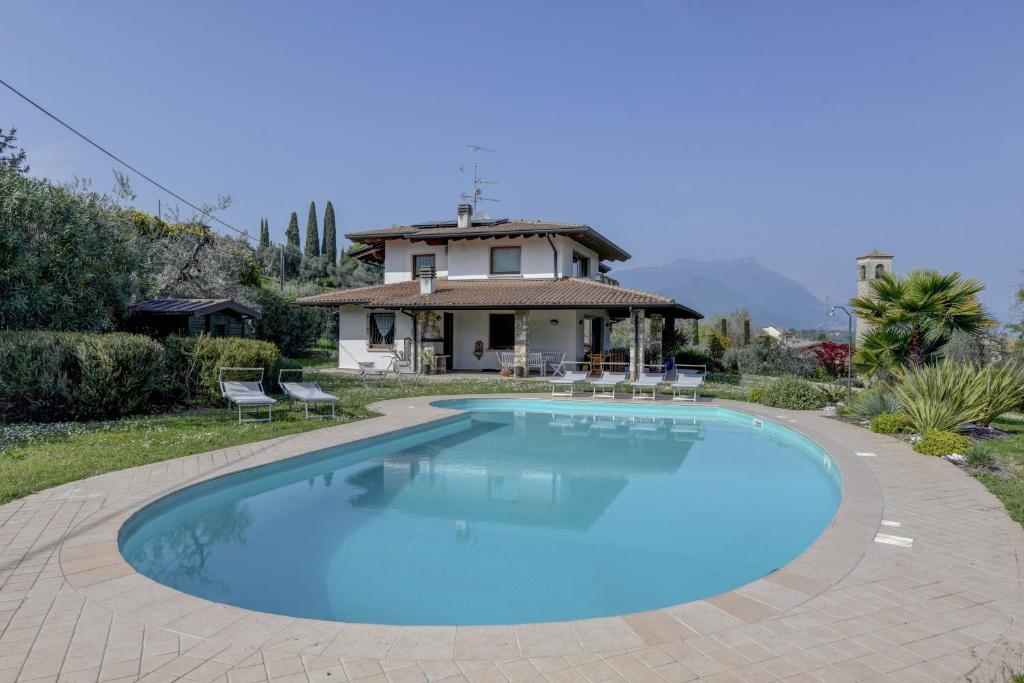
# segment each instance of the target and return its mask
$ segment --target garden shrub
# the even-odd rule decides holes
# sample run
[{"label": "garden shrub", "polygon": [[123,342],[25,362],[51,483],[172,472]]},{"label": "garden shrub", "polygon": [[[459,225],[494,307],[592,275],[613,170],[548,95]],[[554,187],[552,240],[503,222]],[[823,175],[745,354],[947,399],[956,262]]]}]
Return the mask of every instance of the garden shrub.
[{"label": "garden shrub", "polygon": [[907,415],[900,413],[890,413],[886,412],[875,416],[870,422],[870,427],[871,431],[882,434],[894,434],[912,431],[913,425],[910,419]]},{"label": "garden shrub", "polygon": [[981,414],[975,421],[978,425],[989,426],[994,419],[1002,414],[1020,406],[1024,405],[1024,365],[1018,364],[987,365],[978,370],[976,381],[980,386],[982,399],[982,407]]},{"label": "garden shrub", "polygon": [[970,449],[972,442],[968,438],[950,431],[932,430],[925,433],[913,446],[914,450],[921,454],[933,456],[942,456],[954,453],[964,454]]},{"label": "garden shrub", "polygon": [[318,339],[325,329],[328,316],[322,309],[295,305],[295,296],[283,294],[268,288],[259,287],[246,290],[247,297],[260,309],[262,316],[252,324],[256,338],[275,344],[283,356],[294,357],[304,355],[308,348],[315,345]]},{"label": "garden shrub", "polygon": [[985,411],[984,386],[978,379],[978,371],[974,366],[947,361],[936,365],[928,365],[902,373],[894,391],[899,400],[902,412],[909,416],[916,431],[922,434],[932,431],[950,432],[964,424],[982,418]]},{"label": "garden shrub", "polygon": [[807,381],[794,376],[784,376],[773,381],[765,387],[761,403],[773,407],[803,410],[811,410],[823,408],[825,404],[824,396],[814,385]]},{"label": "garden shrub", "polygon": [[984,443],[975,443],[964,453],[966,463],[969,467],[981,469],[993,469],[996,464],[995,457],[989,445]]},{"label": "garden shrub", "polygon": [[264,388],[269,393],[276,392],[278,371],[283,368],[298,367],[298,364],[283,358],[278,348],[273,343],[233,337],[211,337],[206,334],[194,337],[171,336],[166,341],[168,363],[181,400],[200,405],[219,405],[223,403],[218,384],[218,369],[224,367],[264,368]]},{"label": "garden shrub", "polygon": [[112,418],[150,411],[165,404],[168,396],[169,382],[164,350],[160,344],[145,336],[119,333],[102,334],[43,331],[0,331],[0,421],[34,421],[83,420]]},{"label": "garden shrub", "polygon": [[696,347],[684,347],[677,349],[674,356],[676,365],[702,365],[706,366],[708,371],[721,370],[722,366],[711,354],[704,350]]},{"label": "garden shrub", "polygon": [[881,384],[870,388],[854,393],[849,403],[843,407],[842,416],[851,419],[869,422],[878,415],[884,413],[895,413],[900,412],[899,401],[888,385]]},{"label": "garden shrub", "polygon": [[734,346],[726,349],[722,357],[723,367],[745,374],[775,376],[795,375],[807,378],[816,376],[818,366],[816,357],[810,353],[801,353],[785,347],[771,339],[762,337],[752,344],[741,346]]},{"label": "garden shrub", "polygon": [[751,389],[749,393],[747,398],[748,402],[753,403],[760,403],[764,400],[765,388],[760,386],[758,386]]}]

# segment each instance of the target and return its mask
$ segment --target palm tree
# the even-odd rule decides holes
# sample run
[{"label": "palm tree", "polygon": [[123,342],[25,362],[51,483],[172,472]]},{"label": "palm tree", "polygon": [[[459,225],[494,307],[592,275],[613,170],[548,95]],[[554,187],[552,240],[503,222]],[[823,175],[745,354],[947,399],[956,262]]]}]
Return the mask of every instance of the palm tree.
[{"label": "palm tree", "polygon": [[986,312],[976,296],[985,288],[979,281],[962,277],[956,272],[946,275],[933,270],[916,270],[902,279],[886,272],[870,283],[871,292],[866,296],[856,297],[849,302],[857,315],[873,327],[862,339],[855,357],[855,363],[861,371],[870,376],[880,371],[892,371],[900,367],[917,368],[938,355],[954,331],[977,334],[996,323]]}]

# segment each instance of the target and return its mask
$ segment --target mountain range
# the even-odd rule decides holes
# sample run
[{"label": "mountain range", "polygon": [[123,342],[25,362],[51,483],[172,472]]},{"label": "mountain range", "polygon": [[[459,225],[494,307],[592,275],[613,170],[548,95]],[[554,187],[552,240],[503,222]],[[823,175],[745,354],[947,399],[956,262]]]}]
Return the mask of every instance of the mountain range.
[{"label": "mountain range", "polygon": [[680,259],[665,265],[616,270],[613,274],[623,286],[639,289],[673,297],[681,303],[702,313],[707,317],[726,315],[733,310],[744,308],[748,310],[753,321],[760,326],[774,325],[798,329],[818,328],[828,321],[826,304],[794,280],[765,267],[751,257],[709,261]]}]

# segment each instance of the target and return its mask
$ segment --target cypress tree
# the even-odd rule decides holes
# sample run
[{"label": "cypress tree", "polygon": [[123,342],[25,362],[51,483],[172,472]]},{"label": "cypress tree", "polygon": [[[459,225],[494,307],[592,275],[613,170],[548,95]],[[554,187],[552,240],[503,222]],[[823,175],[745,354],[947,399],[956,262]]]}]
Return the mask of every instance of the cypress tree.
[{"label": "cypress tree", "polygon": [[300,248],[299,228],[298,229],[297,213],[292,211],[285,235],[287,244],[298,249]]},{"label": "cypress tree", "polygon": [[311,201],[308,215],[306,233],[305,255],[308,257],[318,257],[320,254],[320,244],[315,204],[316,203]]},{"label": "cypress tree", "polygon": [[335,214],[332,203],[328,201],[325,208],[324,221],[324,229],[323,244],[321,253],[325,261],[333,265],[337,265],[337,243]]},{"label": "cypress tree", "polygon": [[260,228],[259,249],[263,250],[270,247],[269,224],[267,219],[263,218],[261,221]]}]

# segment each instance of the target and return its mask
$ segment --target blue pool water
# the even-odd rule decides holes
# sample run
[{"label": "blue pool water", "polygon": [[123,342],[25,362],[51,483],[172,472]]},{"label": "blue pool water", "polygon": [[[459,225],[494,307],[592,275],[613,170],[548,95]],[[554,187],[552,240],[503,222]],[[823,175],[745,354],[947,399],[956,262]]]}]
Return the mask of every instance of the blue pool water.
[{"label": "blue pool water", "polygon": [[828,525],[841,500],[841,481],[835,464],[820,448],[794,431],[729,410],[696,406],[623,405],[557,401],[476,399],[436,403],[466,411],[458,416],[205,482],[167,497],[140,511],[121,529],[122,555],[137,571],[183,592],[253,610],[340,621],[412,625],[493,624],[563,620],[620,614],[679,604],[738,587],[785,565],[803,551]]}]

